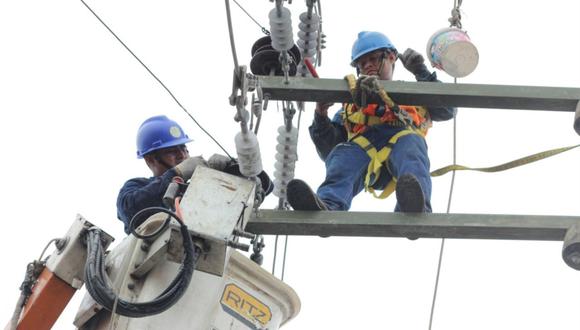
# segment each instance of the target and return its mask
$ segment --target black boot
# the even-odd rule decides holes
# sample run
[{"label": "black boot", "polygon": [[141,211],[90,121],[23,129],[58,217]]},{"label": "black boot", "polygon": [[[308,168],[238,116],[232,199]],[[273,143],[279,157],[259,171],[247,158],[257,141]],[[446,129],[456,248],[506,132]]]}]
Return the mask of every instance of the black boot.
[{"label": "black boot", "polygon": [[325,204],[308,185],[303,180],[293,179],[288,183],[287,188],[287,196],[288,202],[294,210],[305,211],[312,211],[329,210]]},{"label": "black boot", "polygon": [[419,182],[415,176],[411,174],[404,174],[398,178],[396,185],[396,193],[397,201],[400,207],[401,212],[411,212],[416,213],[425,211],[425,197]]}]

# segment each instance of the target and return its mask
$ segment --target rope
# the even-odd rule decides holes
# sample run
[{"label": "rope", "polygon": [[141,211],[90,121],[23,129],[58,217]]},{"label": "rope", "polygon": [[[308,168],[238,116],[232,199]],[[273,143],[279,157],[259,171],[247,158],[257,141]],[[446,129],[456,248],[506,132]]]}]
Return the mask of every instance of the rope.
[{"label": "rope", "polygon": [[201,126],[198,122],[189,112],[178,100],[165,84],[151,71],[131,49],[119,38],[99,16],[93,10],[84,0],[80,0],[83,4],[99,21],[121,44],[149,73],[167,92],[177,104],[194,122],[211,140],[219,146],[226,155],[232,158],[226,150],[212,135]]},{"label": "rope", "polygon": [[[435,308],[437,298],[438,288],[440,277],[442,262],[444,252],[445,242],[445,238],[441,239],[440,251],[439,255],[434,288],[431,310],[430,312],[429,325],[428,329],[431,330],[432,326]],[[457,112],[453,119],[453,164],[456,165],[457,143]],[[453,170],[451,181],[447,207],[446,212],[448,215],[450,212],[456,171]],[[457,78],[454,78],[454,84],[458,83],[457,82]]]},{"label": "rope", "polygon": [[236,5],[257,25],[260,27],[262,32],[267,35],[270,35],[270,32],[263,26],[256,21],[236,0],[233,0]]},{"label": "rope", "polygon": [[277,255],[277,251],[279,235],[276,235],[275,237],[274,250],[273,263],[272,268],[272,272],[271,270],[272,275],[275,275],[275,270]]}]

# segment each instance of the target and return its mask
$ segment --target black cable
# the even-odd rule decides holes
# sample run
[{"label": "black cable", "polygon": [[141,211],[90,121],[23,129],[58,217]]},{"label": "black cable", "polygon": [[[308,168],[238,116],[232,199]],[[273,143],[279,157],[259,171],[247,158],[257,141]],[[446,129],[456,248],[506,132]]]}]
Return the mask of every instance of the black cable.
[{"label": "black cable", "polygon": [[231,158],[230,154],[226,150],[212,135],[201,126],[198,122],[189,112],[177,99],[174,95],[169,89],[136,55],[109,27],[92,9],[91,7],[86,4],[83,0],[80,0],[85,6],[99,21],[123,46],[151,75],[169,94],[182,110],[193,120],[195,124],[221,148],[227,156]]},{"label": "black cable", "polygon": [[[142,210],[138,212],[134,215],[130,221],[129,225],[129,229],[130,233],[140,239],[148,239],[152,238],[156,236],[164,230],[169,224],[172,217],[177,219],[179,218],[176,214],[169,210],[162,207],[150,207]],[[151,234],[147,235],[142,235],[137,232],[136,229],[147,217],[151,216],[154,212],[160,212],[167,213],[168,216],[158,230]]]},{"label": "black cable", "polygon": [[[197,261],[201,254],[201,249],[193,244],[192,238],[186,225],[180,222],[181,224],[180,230],[182,234],[185,253],[185,257],[177,275],[165,290],[153,300],[148,302],[130,302],[118,297],[109,285],[110,281],[105,269],[105,262],[103,247],[101,243],[101,230],[97,228],[90,228],[87,234],[87,244],[88,254],[85,266],[85,279],[87,290],[95,301],[108,310],[127,317],[143,317],[158,314],[166,310],[175,304],[184,294],[191,280],[194,268]],[[174,213],[168,210],[164,209],[164,211],[172,216]],[[117,301],[115,311],[112,310],[116,300]]]}]

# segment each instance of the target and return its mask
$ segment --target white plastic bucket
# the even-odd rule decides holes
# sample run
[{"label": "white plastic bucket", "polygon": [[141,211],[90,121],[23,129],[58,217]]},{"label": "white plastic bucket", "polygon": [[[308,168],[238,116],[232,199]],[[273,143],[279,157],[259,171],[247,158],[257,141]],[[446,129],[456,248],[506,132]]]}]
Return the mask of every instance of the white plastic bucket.
[{"label": "white plastic bucket", "polygon": [[441,29],[432,35],[427,44],[427,49],[426,53],[433,67],[443,70],[451,76],[458,78],[465,77],[474,71],[478,63],[479,55],[476,47],[474,46],[466,32],[460,29],[452,27]]}]

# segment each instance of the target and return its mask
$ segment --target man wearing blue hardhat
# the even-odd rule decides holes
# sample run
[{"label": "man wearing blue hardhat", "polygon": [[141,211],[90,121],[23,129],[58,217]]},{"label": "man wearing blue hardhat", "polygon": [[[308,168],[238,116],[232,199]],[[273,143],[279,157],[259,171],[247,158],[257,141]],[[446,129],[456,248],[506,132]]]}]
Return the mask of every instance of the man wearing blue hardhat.
[{"label": "man wearing blue hardhat", "polygon": [[192,141],[179,125],[174,121],[163,115],[158,115],[145,120],[139,128],[137,135],[137,157],[144,159],[147,165],[152,172],[153,177],[147,178],[134,178],[127,181],[120,190],[117,200],[117,216],[125,224],[125,232],[129,234],[129,224],[135,214],[145,208],[155,206],[163,207],[162,199],[164,194],[174,177],[179,176],[185,181],[189,180],[197,166],[208,166],[215,169],[222,170],[230,164],[231,160],[223,155],[215,154],[206,162],[201,156],[191,157],[185,144]]},{"label": "man wearing blue hardhat", "polygon": [[[296,179],[289,182],[287,192],[289,204],[296,210],[349,210],[354,197],[364,189],[372,193],[379,198],[386,198],[391,192],[396,191],[397,203],[394,211],[407,212],[431,212],[431,181],[429,171],[430,166],[425,139],[425,135],[432,122],[452,119],[456,112],[455,108],[396,105],[377,80],[392,80],[396,60],[400,59],[404,67],[413,74],[418,81],[438,82],[435,72],[430,73],[425,65],[423,56],[414,50],[408,49],[401,55],[389,38],[380,32],[361,31],[353,44],[350,61],[359,76],[357,80],[351,75],[346,77],[353,97],[353,103],[344,104],[331,120],[328,116],[328,109],[332,104],[317,103],[313,124],[309,128],[311,137],[321,158],[326,163],[326,178],[315,194],[304,181]],[[365,100],[373,98],[383,100],[382,104],[367,104]],[[375,194],[375,190],[383,190],[380,195]]]}]

